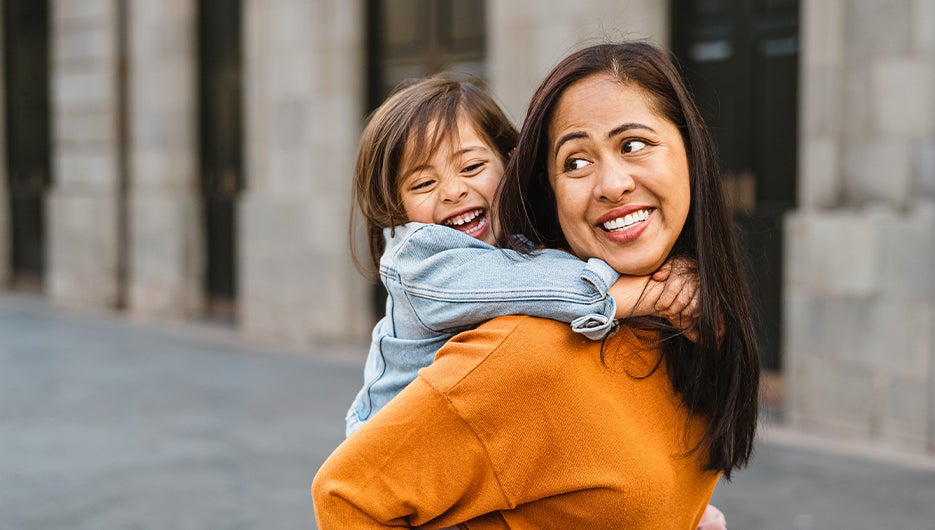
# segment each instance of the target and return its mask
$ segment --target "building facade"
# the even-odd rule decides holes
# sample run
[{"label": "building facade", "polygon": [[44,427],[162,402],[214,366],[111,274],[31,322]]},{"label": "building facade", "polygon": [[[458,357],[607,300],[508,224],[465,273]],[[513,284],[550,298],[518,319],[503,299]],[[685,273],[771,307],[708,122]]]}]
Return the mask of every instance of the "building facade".
[{"label": "building facade", "polygon": [[247,336],[299,345],[366,337],[375,319],[374,290],[353,267],[347,245],[351,171],[364,118],[397,82],[452,67],[482,76],[517,124],[538,81],[563,55],[586,44],[621,38],[645,38],[675,51],[716,135],[759,306],[766,367],[783,375],[785,420],[798,429],[935,455],[935,151],[935,8],[929,0],[584,0],[572,2],[517,0],[2,0],[3,70],[0,140],[0,279],[11,288],[37,289],[58,305],[112,309],[142,319],[224,320]]}]

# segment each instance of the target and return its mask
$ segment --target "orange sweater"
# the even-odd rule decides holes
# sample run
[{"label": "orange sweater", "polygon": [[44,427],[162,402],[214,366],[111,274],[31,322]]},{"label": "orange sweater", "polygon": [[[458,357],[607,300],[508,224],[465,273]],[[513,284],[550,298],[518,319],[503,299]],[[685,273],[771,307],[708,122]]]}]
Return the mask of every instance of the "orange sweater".
[{"label": "orange sweater", "polygon": [[435,528],[462,523],[461,529],[574,529],[695,529],[718,479],[718,473],[702,470],[708,454],[704,446],[687,458],[683,453],[700,439],[705,421],[699,418],[687,425],[688,416],[668,380],[664,362],[653,372],[660,355],[648,333],[639,336],[625,328],[606,341],[601,361],[601,345],[572,332],[566,323],[521,316],[501,317],[455,337],[439,351],[434,363],[384,409],[336,449],[316,475],[312,489],[320,530],[427,526]]}]

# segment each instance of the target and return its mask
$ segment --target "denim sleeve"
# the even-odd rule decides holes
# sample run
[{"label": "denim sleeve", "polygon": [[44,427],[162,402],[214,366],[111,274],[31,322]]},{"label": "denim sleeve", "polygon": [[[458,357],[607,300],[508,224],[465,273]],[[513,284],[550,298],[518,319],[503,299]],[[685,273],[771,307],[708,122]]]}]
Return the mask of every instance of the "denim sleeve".
[{"label": "denim sleeve", "polygon": [[450,333],[470,328],[497,316],[521,314],[563,321],[571,324],[574,330],[593,340],[601,339],[612,327],[616,308],[614,300],[606,292],[620,275],[605,262],[595,258],[585,262],[566,252],[550,249],[543,250],[531,256],[522,255],[514,251],[494,247],[448,227],[410,223],[396,229],[395,236],[389,239],[381,270],[385,279],[398,281],[421,324],[429,330]]}]

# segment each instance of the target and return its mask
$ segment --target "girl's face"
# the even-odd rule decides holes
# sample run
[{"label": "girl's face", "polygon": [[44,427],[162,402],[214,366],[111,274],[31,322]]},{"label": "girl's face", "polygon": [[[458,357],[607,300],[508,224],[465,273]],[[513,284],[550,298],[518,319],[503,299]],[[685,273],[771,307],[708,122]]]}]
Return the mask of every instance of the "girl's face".
[{"label": "girl's face", "polygon": [[652,101],[641,88],[623,84],[606,74],[595,74],[579,81],[567,88],[560,98],[549,127],[549,180],[555,195],[560,226],[573,252],[582,259],[594,257],[601,258],[622,274],[645,275],[657,270],[667,258],[686,222],[690,203],[690,189],[688,163],[681,135],[674,124],[655,112]]},{"label": "girl's face", "polygon": [[401,200],[409,221],[446,225],[492,245],[496,239],[493,223],[496,216],[491,211],[494,197],[504,172],[504,166],[498,152],[488,144],[477,132],[472,122],[461,117],[458,120],[458,133],[454,142],[446,138],[440,144],[438,149],[422,162],[411,160],[411,148],[407,149],[400,166],[399,181],[399,191]]}]

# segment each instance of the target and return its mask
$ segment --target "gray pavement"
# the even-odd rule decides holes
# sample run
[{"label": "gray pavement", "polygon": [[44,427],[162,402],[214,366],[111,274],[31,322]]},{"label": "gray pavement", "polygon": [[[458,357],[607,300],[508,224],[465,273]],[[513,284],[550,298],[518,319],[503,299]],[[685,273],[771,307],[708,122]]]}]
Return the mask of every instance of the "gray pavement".
[{"label": "gray pavement", "polygon": [[[117,316],[56,309],[34,296],[0,292],[0,530],[64,529],[315,529],[309,486],[316,469],[343,437],[343,414],[359,384],[365,344],[324,345],[305,351],[247,342],[235,332],[203,325],[136,323]],[[767,429],[752,465],[718,487],[714,502],[726,513],[731,530],[935,529],[935,461],[873,452],[808,438],[774,427]]]}]

